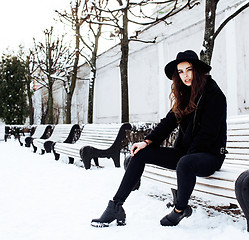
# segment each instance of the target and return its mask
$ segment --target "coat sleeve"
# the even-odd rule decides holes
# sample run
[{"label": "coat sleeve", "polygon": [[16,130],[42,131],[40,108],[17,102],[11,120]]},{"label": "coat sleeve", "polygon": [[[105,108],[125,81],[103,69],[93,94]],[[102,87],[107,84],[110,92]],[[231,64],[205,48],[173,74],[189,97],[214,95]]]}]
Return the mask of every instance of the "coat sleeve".
[{"label": "coat sleeve", "polygon": [[226,98],[224,94],[220,91],[214,91],[210,94],[207,95],[205,99],[200,113],[198,121],[196,121],[197,127],[196,125],[197,131],[193,136],[193,140],[187,152],[188,154],[197,152],[208,151],[212,151],[214,144],[217,140],[219,138],[220,130],[224,128],[223,124],[226,124]]},{"label": "coat sleeve", "polygon": [[160,145],[170,134],[177,126],[177,120],[173,111],[171,109],[166,116],[165,118],[161,119],[160,123],[144,138],[150,140],[153,142],[153,144],[157,144]]}]

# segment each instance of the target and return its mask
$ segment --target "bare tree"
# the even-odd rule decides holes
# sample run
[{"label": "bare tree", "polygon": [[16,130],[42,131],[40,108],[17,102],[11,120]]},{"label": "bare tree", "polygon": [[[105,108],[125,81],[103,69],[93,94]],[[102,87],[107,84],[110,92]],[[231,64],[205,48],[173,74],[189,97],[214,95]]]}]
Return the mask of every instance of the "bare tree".
[{"label": "bare tree", "polygon": [[226,25],[226,24],[238,15],[244,10],[249,7],[249,3],[248,1],[240,7],[232,14],[228,17],[221,23],[217,29],[215,28],[216,16],[216,11],[219,0],[206,0],[205,15],[205,30],[203,44],[203,48],[201,51],[200,56],[201,60],[202,60],[208,64],[212,63],[211,62],[213,51],[215,40],[218,35],[221,31]]},{"label": "bare tree", "polygon": [[[70,78],[67,77],[67,80],[70,85],[70,87],[67,92],[68,99],[67,104],[67,119],[71,121],[71,101],[74,91],[76,80],[78,79],[77,75],[79,56],[83,57],[90,67],[91,73],[89,79],[89,88],[88,111],[88,122],[91,123],[93,122],[93,100],[94,86],[96,75],[96,63],[99,43],[99,39],[101,34],[102,25],[97,25],[89,23],[86,21],[89,17],[90,14],[95,16],[95,21],[101,21],[101,17],[102,9],[96,9],[93,4],[88,4],[92,1],[87,0],[83,1],[79,0],[75,0],[70,6],[72,11],[69,13],[66,11],[62,12],[56,11],[62,21],[64,20],[71,25],[72,28],[75,33],[75,61],[74,61],[72,73]],[[97,0],[98,6],[104,7],[105,0]],[[84,31],[84,36],[80,33]]]},{"label": "bare tree", "polygon": [[34,124],[34,113],[32,97],[33,93],[32,85],[33,81],[32,74],[36,71],[37,67],[37,65],[33,51],[29,49],[28,52],[25,51],[23,46],[21,44],[19,47],[18,58],[19,58],[24,62],[25,66],[25,81],[27,92],[28,101],[29,111],[29,122],[31,125]]},{"label": "bare tree", "polygon": [[80,29],[85,20],[81,16],[81,5],[82,1],[80,0],[75,0],[70,2],[70,12],[65,11],[60,13],[57,9],[56,11],[62,22],[65,21],[70,24],[74,32],[75,40],[74,52],[73,57],[74,59],[71,72],[70,75],[67,75],[67,87],[65,88],[66,92],[67,99],[66,102],[66,123],[71,123],[71,109],[72,99],[74,92],[76,84],[78,70],[80,54],[81,51],[80,46]]},{"label": "bare tree", "polygon": [[[96,8],[104,13],[102,17],[102,21],[96,22],[95,19],[96,16],[90,15],[90,18],[86,20],[91,23],[106,25],[113,27],[116,34],[120,38],[121,54],[120,64],[121,86],[121,92],[122,111],[121,122],[129,122],[129,108],[128,85],[128,65],[129,45],[129,41],[135,41],[155,43],[155,39],[151,41],[145,41],[135,38],[129,38],[128,25],[130,23],[141,25],[151,25],[163,21],[167,23],[166,20],[170,17],[180,12],[186,8],[191,8],[195,6],[199,2],[188,0],[184,1],[172,0],[163,1],[149,0],[136,1],[124,0],[116,0],[115,2],[106,0],[106,8],[104,9],[100,7],[97,3],[93,1],[91,2]],[[146,14],[145,8],[154,6],[159,6],[164,9],[160,16],[157,14],[152,15]]]},{"label": "bare tree", "polygon": [[89,83],[89,89],[88,108],[88,123],[93,123],[93,106],[94,100],[93,102],[94,96],[94,90],[96,75],[96,65],[97,57],[99,42],[99,37],[100,39],[102,25],[98,25],[97,29],[95,30],[94,31],[94,26],[91,25],[93,24],[89,24],[89,27],[91,32],[93,36],[93,40],[90,45],[86,43],[86,42],[82,37],[81,39],[85,46],[87,46],[88,49],[91,50],[91,54],[89,55],[83,54],[84,57],[88,63],[91,69],[91,71]]},{"label": "bare tree", "polygon": [[28,54],[27,56],[26,54],[25,66],[26,64],[26,70],[25,79],[27,88],[27,92],[29,109],[29,121],[31,125],[34,124],[34,111],[32,98],[34,90],[33,91],[32,86],[33,80],[32,75],[35,71],[37,67],[35,60],[35,57],[32,51],[30,50]]},{"label": "bare tree", "polygon": [[47,112],[48,114],[48,123],[54,123],[53,116],[53,85],[56,79],[52,77],[54,73],[55,74],[57,70],[61,68],[61,64],[63,64],[63,59],[65,54],[67,54],[68,49],[64,42],[64,35],[57,37],[54,41],[53,28],[52,26],[49,31],[47,28],[44,32],[45,38],[45,43],[40,42],[37,44],[34,38],[34,52],[36,60],[38,67],[33,73],[33,77],[38,83],[47,88],[48,92]]}]

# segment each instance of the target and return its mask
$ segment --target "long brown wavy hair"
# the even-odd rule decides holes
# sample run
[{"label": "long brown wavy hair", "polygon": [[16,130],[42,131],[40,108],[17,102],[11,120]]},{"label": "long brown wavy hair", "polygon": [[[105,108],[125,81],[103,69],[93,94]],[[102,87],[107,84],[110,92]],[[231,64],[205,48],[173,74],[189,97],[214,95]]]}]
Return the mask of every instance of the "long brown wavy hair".
[{"label": "long brown wavy hair", "polygon": [[196,103],[198,96],[200,96],[203,90],[206,83],[206,79],[207,79],[205,72],[204,72],[194,63],[190,63],[192,64],[193,78],[191,86],[187,86],[184,84],[180,78],[177,68],[175,70],[172,77],[173,82],[171,86],[171,92],[169,98],[170,98],[172,110],[175,114],[179,122],[181,121],[182,117],[187,115],[192,112],[196,109]]}]

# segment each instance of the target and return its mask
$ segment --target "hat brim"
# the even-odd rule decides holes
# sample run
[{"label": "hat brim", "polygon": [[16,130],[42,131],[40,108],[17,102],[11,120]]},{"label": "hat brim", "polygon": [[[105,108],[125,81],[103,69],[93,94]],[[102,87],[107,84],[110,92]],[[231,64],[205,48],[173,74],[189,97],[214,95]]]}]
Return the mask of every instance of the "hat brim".
[{"label": "hat brim", "polygon": [[209,73],[212,68],[211,66],[200,60],[196,59],[193,59],[188,58],[184,59],[174,60],[170,62],[165,66],[164,70],[167,77],[172,80],[172,75],[173,77],[174,72],[176,69],[177,64],[181,63],[182,62],[188,62],[196,64],[204,73]]}]

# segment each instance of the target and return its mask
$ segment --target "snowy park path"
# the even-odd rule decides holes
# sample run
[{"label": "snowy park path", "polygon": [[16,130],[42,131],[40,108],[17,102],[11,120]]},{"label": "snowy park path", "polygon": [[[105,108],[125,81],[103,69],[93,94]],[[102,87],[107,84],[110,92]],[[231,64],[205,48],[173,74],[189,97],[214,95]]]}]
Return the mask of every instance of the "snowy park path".
[{"label": "snowy park path", "polygon": [[0,142],[0,187],[1,191],[0,198],[0,240],[97,240],[102,239],[110,240],[114,239],[125,240],[129,239],[158,240],[164,239],[185,240],[191,239],[206,240],[241,240],[249,238],[249,234],[246,230],[245,218],[235,219],[225,214],[214,212],[210,218],[203,208],[197,207],[191,217],[183,220],[177,227],[161,227],[159,221],[165,214],[172,210],[165,207],[166,202],[147,196],[151,194],[158,194],[169,193],[169,189],[162,185],[143,179],[141,189],[131,194],[124,206],[127,216],[127,225],[123,227],[116,227],[114,223],[109,228],[99,229],[90,226],[91,219],[100,216],[106,207],[109,200],[114,194],[118,186],[124,172],[123,168],[115,168],[112,159],[100,159],[100,163],[105,168],[86,170],[78,166],[65,164],[65,160],[55,161],[52,154],[41,155],[32,153],[30,148],[21,147],[17,141],[8,139],[8,143]]}]

